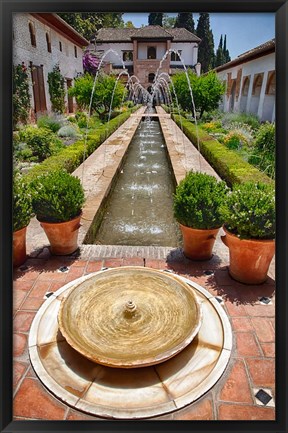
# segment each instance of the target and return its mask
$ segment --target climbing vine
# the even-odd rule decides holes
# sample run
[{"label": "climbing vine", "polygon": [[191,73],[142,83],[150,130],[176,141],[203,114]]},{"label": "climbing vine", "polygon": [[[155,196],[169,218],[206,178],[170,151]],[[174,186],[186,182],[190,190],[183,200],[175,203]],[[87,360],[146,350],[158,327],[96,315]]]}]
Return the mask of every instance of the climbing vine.
[{"label": "climbing vine", "polygon": [[63,113],[65,109],[65,97],[64,78],[61,74],[60,69],[57,63],[53,68],[52,72],[48,73],[48,81],[50,98],[52,106],[52,111],[58,113]]},{"label": "climbing vine", "polygon": [[28,120],[29,116],[29,111],[31,104],[30,104],[29,81],[27,69],[23,61],[22,64],[14,65],[13,68],[13,127],[15,128],[18,122],[26,124]]}]

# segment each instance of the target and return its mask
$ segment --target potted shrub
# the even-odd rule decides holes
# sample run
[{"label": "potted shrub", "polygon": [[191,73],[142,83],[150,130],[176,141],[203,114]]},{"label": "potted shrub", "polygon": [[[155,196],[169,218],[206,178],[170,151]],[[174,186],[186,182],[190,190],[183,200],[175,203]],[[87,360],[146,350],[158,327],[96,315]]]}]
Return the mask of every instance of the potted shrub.
[{"label": "potted shrub", "polygon": [[203,173],[190,171],[179,184],[174,195],[174,216],[179,223],[183,238],[184,255],[190,259],[199,260],[209,260],[212,256],[212,252],[216,237],[219,230],[223,223],[222,215],[220,213],[220,208],[226,196],[228,189],[224,181],[219,181],[213,176]]},{"label": "potted shrub", "polygon": [[34,191],[32,201],[33,209],[49,240],[52,254],[57,255],[65,255],[73,253],[78,247],[77,242],[83,203],[84,205],[84,191],[79,178],[75,177],[64,170],[58,170],[39,176],[30,183]]},{"label": "potted shrub", "polygon": [[26,258],[26,235],[27,227],[33,214],[32,205],[32,201],[30,191],[27,184],[25,184],[20,173],[15,172],[13,176],[13,267],[19,266],[25,262]]},{"label": "potted shrub", "polygon": [[233,190],[228,196],[221,210],[224,220],[224,226],[225,236],[221,237],[224,243],[229,249],[230,260],[229,271],[230,275],[236,280],[248,284],[259,284],[264,282],[267,278],[268,269],[275,252],[275,191],[273,186],[269,184],[248,182],[235,186]]}]

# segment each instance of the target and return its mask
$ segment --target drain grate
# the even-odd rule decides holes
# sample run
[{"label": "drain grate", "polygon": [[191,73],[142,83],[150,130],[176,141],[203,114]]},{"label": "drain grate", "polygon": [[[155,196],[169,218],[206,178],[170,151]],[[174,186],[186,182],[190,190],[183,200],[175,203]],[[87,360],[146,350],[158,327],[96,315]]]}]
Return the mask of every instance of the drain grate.
[{"label": "drain grate", "polygon": [[51,296],[52,296],[54,292],[46,292],[43,298],[43,299],[47,299]]},{"label": "drain grate", "polygon": [[69,267],[65,266],[61,266],[58,270],[60,272],[64,273],[69,271]]},{"label": "drain grate", "polygon": [[272,399],[272,398],[267,392],[262,389],[260,389],[255,395],[255,396],[262,404],[266,406]]},{"label": "drain grate", "polygon": [[204,273],[204,275],[214,275],[214,271],[212,270],[205,270]]},{"label": "drain grate", "polygon": [[260,302],[260,303],[268,305],[268,304],[272,302],[271,299],[271,298],[263,296],[264,297],[258,298]]},{"label": "drain grate", "polygon": [[220,305],[224,304],[223,298],[220,296],[216,296],[214,297]]}]

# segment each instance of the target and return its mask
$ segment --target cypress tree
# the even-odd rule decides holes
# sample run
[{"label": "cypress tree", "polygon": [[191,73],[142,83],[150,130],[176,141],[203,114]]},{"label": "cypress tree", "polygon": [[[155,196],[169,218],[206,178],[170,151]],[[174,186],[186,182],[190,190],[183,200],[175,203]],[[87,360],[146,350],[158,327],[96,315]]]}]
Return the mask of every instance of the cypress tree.
[{"label": "cypress tree", "polygon": [[231,61],[231,57],[230,56],[229,51],[226,47],[226,36],[225,34],[224,40],[223,51],[224,63],[226,63],[230,61]]},{"label": "cypress tree", "polygon": [[195,32],[195,25],[192,13],[182,12],[183,13],[178,13],[175,23],[174,28],[184,28],[193,33]]},{"label": "cypress tree", "polygon": [[220,41],[216,52],[216,58],[215,65],[216,67],[221,65],[225,63],[226,63],[225,58],[224,52],[223,49],[223,38],[221,33]]},{"label": "cypress tree", "polygon": [[148,18],[148,24],[151,25],[156,25],[163,26],[163,13],[149,13]]},{"label": "cypress tree", "polygon": [[208,13],[201,13],[200,12],[196,31],[196,35],[202,40],[199,45],[198,56],[198,60],[201,64],[201,69],[204,73],[213,68],[214,61],[215,57],[214,50],[214,42],[212,30],[210,28],[210,18]]}]

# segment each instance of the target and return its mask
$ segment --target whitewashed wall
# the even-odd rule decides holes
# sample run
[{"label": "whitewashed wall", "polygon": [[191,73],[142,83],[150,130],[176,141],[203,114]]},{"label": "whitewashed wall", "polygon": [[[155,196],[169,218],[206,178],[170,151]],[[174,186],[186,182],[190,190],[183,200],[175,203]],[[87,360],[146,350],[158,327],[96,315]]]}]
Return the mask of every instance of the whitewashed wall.
[{"label": "whitewashed wall", "polygon": [[[198,55],[198,45],[195,43],[178,43],[172,42],[171,45],[171,49],[174,49],[178,51],[181,51],[181,57],[185,65],[194,65],[197,63]],[[171,61],[171,66],[176,66],[181,65],[181,61]]]},{"label": "whitewashed wall", "polygon": [[[103,52],[103,54],[107,53],[105,57],[105,62],[111,63],[115,65],[122,65],[123,53],[123,51],[133,51],[133,43],[128,42],[116,43],[98,43],[97,41],[96,47],[94,44],[90,44],[89,48],[93,51],[95,50],[99,52]],[[128,66],[133,64],[133,61],[125,61],[124,63]],[[110,52],[108,54],[109,49],[112,49],[116,53]]]},{"label": "whitewashed wall", "polygon": [[[242,74],[240,86],[240,91],[238,99],[235,98],[233,111],[236,112],[243,111],[256,114],[261,121],[275,121],[275,95],[266,95],[265,93],[269,71],[275,71],[275,52],[256,59],[230,68],[223,71],[218,72],[219,78],[227,82],[228,73],[231,73],[231,78],[236,80],[238,71],[242,68]],[[258,73],[264,73],[260,95],[258,96],[253,96],[252,93],[254,78]],[[224,112],[231,111],[231,98],[233,98],[233,94],[228,97],[224,94],[222,106]],[[250,83],[247,97],[242,95],[242,87],[246,76],[250,76]]]},{"label": "whitewashed wall", "polygon": [[[24,62],[27,67],[32,62],[36,65],[43,65],[44,81],[46,98],[47,110],[51,111],[51,105],[47,81],[49,72],[51,72],[56,63],[59,63],[61,73],[65,78],[74,79],[78,73],[82,73],[83,69],[82,60],[83,52],[81,48],[77,45],[77,59],[74,54],[74,44],[62,35],[41,22],[31,15],[27,13],[15,13],[13,16],[13,64],[16,65]],[[36,41],[36,47],[32,47],[29,30],[29,22],[33,23],[35,27]],[[47,51],[46,32],[50,33],[51,47],[51,53]],[[30,82],[30,94],[33,101],[32,81]],[[62,53],[59,47],[59,40],[62,44]],[[67,95],[66,100],[67,103]]]}]

